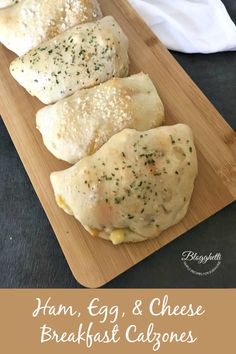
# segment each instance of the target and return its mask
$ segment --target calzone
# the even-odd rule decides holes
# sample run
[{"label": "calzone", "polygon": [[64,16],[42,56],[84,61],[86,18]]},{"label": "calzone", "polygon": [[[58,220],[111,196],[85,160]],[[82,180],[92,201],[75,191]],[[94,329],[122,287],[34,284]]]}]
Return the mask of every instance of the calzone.
[{"label": "calzone", "polygon": [[129,65],[128,52],[128,40],[119,25],[113,18],[109,16],[95,22],[80,25],[72,28],[27,53],[23,56],[14,60],[10,66],[10,70],[14,78],[32,95],[40,99],[43,103],[48,104],[55,102],[70,95],[83,88],[87,88],[108,80],[113,77],[123,77],[128,75]]},{"label": "calzone", "polygon": [[111,241],[115,244],[126,242],[137,242],[156,237],[164,230],[177,223],[184,217],[188,209],[197,173],[197,158],[191,130],[187,125],[179,124],[174,126],[160,127],[144,132],[140,132],[130,129],[126,129],[112,137],[100,150],[93,155],[83,159],[71,168],[65,171],[52,173],[51,180],[58,205],[71,215],[78,219],[93,236],[103,238]]},{"label": "calzone", "polygon": [[76,163],[82,158],[95,152],[114,135],[125,128],[134,128],[141,131],[147,130],[162,125],[164,118],[164,108],[162,103],[153,84],[148,75],[141,73],[127,78],[115,78],[92,88],[81,90],[77,92],[73,95],[52,105],[41,109],[37,114],[37,127],[42,134],[45,145],[57,158],[64,160],[70,163]]},{"label": "calzone", "polygon": [[47,40],[55,36],[76,25],[86,22],[90,22],[101,18],[102,14],[99,6],[97,0],[22,0],[14,6],[5,9],[0,12],[0,41],[8,48],[20,56]]}]

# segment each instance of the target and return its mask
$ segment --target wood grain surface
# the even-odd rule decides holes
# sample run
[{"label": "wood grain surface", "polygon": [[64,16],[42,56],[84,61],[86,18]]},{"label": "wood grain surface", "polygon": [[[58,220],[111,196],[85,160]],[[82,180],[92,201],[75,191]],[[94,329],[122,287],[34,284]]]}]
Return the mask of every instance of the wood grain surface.
[{"label": "wood grain surface", "polygon": [[50,172],[67,168],[67,164],[56,159],[44,147],[41,136],[35,127],[35,113],[42,105],[37,99],[33,98],[22,88],[16,83],[9,73],[9,64],[16,56],[0,45],[0,112],[13,141],[36,192],[44,208],[62,249],[73,273],[78,282],[87,287],[97,287],[101,286],[173,240],[235,200],[236,194],[236,137],[234,132],[212,105],[173,58],[148,27],[131,7],[126,0],[100,0],[101,5],[104,15],[112,14],[122,27],[129,38],[130,42],[131,73],[143,72],[148,73],[156,86],[165,106],[167,124],[186,123],[192,128],[198,153],[199,165],[199,174],[188,214],[182,222],[166,231],[158,238],[138,244],[114,246],[109,242],[91,237],[75,219],[67,215],[56,205],[49,178]]}]

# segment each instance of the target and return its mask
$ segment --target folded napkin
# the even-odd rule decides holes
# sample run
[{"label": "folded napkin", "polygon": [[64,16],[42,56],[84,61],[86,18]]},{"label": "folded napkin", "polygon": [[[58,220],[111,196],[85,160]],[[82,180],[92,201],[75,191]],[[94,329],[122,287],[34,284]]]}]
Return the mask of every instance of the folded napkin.
[{"label": "folded napkin", "polygon": [[220,0],[129,0],[129,1],[164,44],[170,49],[187,53],[212,53],[222,51],[229,51],[236,50],[236,27],[223,4]]}]

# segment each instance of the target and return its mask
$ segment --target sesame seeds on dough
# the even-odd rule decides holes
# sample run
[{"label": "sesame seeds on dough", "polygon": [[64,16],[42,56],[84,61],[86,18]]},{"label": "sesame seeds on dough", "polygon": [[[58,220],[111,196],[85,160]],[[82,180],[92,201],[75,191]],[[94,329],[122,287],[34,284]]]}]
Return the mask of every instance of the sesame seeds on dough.
[{"label": "sesame seeds on dough", "polygon": [[55,104],[42,109],[37,114],[37,126],[41,133],[46,147],[57,157],[70,163],[75,163],[85,156],[93,154],[115,134],[126,128],[136,128],[140,130],[144,130],[153,128],[162,124],[164,119],[164,110],[163,105],[152,82],[148,76],[141,73],[125,78],[115,78],[108,81],[95,87],[78,91],[73,95]]},{"label": "sesame seeds on dough", "polygon": [[52,1],[44,0],[23,0],[14,6],[4,9],[0,14],[0,41],[11,50],[20,56],[32,49],[36,47],[43,42],[54,37],[70,28],[82,23],[91,22],[102,18],[102,14],[97,0],[56,0]]}]

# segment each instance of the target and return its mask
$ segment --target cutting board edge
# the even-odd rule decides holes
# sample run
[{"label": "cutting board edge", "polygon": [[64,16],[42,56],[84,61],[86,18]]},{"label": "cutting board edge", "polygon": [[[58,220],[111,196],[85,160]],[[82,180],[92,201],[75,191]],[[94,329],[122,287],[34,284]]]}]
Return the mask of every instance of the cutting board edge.
[{"label": "cutting board edge", "polygon": [[[145,256],[145,257],[141,258],[131,266],[118,273],[115,277],[111,277],[107,279],[102,282],[97,281],[93,283],[80,280],[80,275],[77,276],[77,270],[74,271],[69,262],[68,263],[68,264],[73,275],[77,282],[81,285],[86,288],[92,289],[96,289],[101,288],[106,285],[110,282],[114,280],[118,277],[148,258],[149,257],[163,248],[181,237],[186,236],[187,233],[203,223],[215,215],[216,215],[225,208],[229,206],[235,202],[235,200],[232,200],[227,203],[221,208],[215,212],[211,215],[202,220],[201,222],[197,223],[190,228],[185,231],[177,236],[171,240],[169,240],[166,242],[162,243],[160,247],[152,251]],[[63,253],[67,259],[63,249],[62,248]],[[103,242],[108,242],[104,240],[103,240]],[[161,238],[161,234],[159,237]],[[58,241],[60,244],[59,240]],[[146,242],[145,240],[144,243]]]}]

